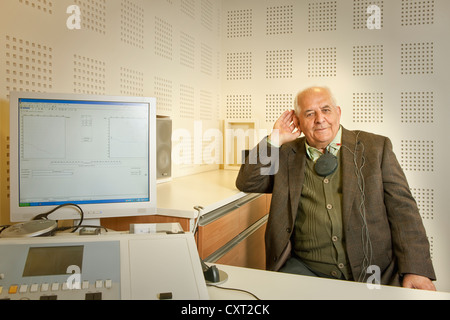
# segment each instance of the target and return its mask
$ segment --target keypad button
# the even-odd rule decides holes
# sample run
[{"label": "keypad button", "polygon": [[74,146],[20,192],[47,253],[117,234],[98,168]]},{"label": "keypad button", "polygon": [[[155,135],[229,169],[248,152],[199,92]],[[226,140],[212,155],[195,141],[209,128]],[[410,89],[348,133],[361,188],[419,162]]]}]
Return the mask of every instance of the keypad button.
[{"label": "keypad button", "polygon": [[82,287],[80,288],[85,289],[89,289],[89,281],[83,281],[82,283]]},{"label": "keypad button", "polygon": [[105,283],[105,288],[110,289],[112,286],[112,280],[106,280]]},{"label": "keypad button", "polygon": [[14,285],[10,286],[8,293],[11,294],[16,294],[18,290],[19,287],[17,285]]},{"label": "keypad button", "polygon": [[30,288],[30,292],[33,293],[38,292],[39,286],[38,284],[32,284]]}]

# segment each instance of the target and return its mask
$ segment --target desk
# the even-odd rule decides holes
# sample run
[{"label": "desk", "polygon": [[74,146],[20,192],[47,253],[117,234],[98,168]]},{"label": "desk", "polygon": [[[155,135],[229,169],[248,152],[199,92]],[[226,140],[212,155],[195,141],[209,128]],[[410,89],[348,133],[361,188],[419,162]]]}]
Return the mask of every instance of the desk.
[{"label": "desk", "polygon": [[[383,286],[378,290],[370,290],[366,284],[353,282],[294,275],[281,273],[221,265],[216,265],[220,270],[225,271],[228,275],[228,280],[220,286],[228,288],[234,288],[246,290],[254,294],[262,300],[379,300],[450,300],[450,293],[423,291],[395,287]],[[208,287],[209,296],[211,300],[254,300],[253,296],[242,292],[225,290],[214,287]]]},{"label": "desk", "polygon": [[238,172],[231,170],[215,170],[177,178],[157,185],[157,215],[151,216],[124,217],[118,218],[105,218],[101,219],[102,225],[114,230],[128,230],[131,223],[164,223],[179,222],[185,231],[192,230],[195,220],[198,216],[198,211],[193,208],[200,205],[204,208],[201,213],[203,215],[232,202],[241,199],[247,195],[236,188],[235,183]]},{"label": "desk", "polygon": [[247,194],[241,192],[235,187],[235,183],[238,172],[233,170],[215,170],[183,177],[176,178],[171,181],[157,185],[157,210],[160,215],[193,219],[197,217],[198,212],[193,207],[201,205],[204,209],[202,214],[205,214],[243,197]]}]

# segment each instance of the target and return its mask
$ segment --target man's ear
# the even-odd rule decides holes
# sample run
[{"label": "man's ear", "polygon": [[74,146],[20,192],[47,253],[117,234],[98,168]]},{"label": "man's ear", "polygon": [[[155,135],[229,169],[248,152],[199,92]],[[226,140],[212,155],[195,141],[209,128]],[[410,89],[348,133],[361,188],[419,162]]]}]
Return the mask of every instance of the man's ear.
[{"label": "man's ear", "polygon": [[296,125],[300,133],[302,132],[301,127],[300,119],[297,114],[298,113],[294,112],[294,125]]},{"label": "man's ear", "polygon": [[336,106],[337,111],[339,116],[339,120],[341,117],[341,108],[338,106]]}]

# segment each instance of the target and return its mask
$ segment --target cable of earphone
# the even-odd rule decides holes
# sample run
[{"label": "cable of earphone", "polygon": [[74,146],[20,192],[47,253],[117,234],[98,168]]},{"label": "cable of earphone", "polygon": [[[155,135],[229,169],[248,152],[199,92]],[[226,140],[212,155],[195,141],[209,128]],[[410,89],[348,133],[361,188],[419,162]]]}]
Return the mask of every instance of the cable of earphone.
[{"label": "cable of earphone", "polygon": [[[359,135],[362,133],[359,130],[355,138],[355,146],[354,151],[350,150],[347,146],[343,145],[353,156],[353,160],[355,168],[355,174],[357,178],[357,182],[360,193],[360,202],[359,213],[362,221],[361,234],[361,238],[363,254],[364,255],[363,260],[361,264],[361,272],[358,278],[358,282],[364,282],[367,274],[366,271],[372,264],[372,255],[373,253],[369,230],[366,217],[365,198],[365,181],[363,173],[363,169],[365,165],[366,161],[364,154],[365,150],[364,144],[359,140]],[[361,153],[361,164],[362,165],[358,166],[358,147],[360,144],[362,146]]]}]

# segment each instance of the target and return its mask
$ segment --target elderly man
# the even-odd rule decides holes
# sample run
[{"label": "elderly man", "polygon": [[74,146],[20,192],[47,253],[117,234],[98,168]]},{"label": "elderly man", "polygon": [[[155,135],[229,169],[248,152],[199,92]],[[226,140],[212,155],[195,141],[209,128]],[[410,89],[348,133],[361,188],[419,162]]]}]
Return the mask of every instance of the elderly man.
[{"label": "elderly man", "polygon": [[256,150],[263,149],[278,153],[276,158],[271,153],[271,159],[278,159],[272,174],[262,174],[264,168],[275,165],[259,159],[242,164],[236,183],[239,190],[250,193],[272,193],[272,201],[266,233],[266,260],[267,270],[363,282],[378,271],[381,284],[429,290],[435,290],[433,283],[435,276],[429,252],[429,244],[417,206],[412,196],[405,176],[393,152],[391,143],[388,138],[361,131],[348,131],[340,125],[341,109],[337,106],[331,93],[327,88],[313,87],[305,90],[296,96],[295,111],[286,111],[275,124],[272,134],[259,143],[252,154],[260,154]]}]

